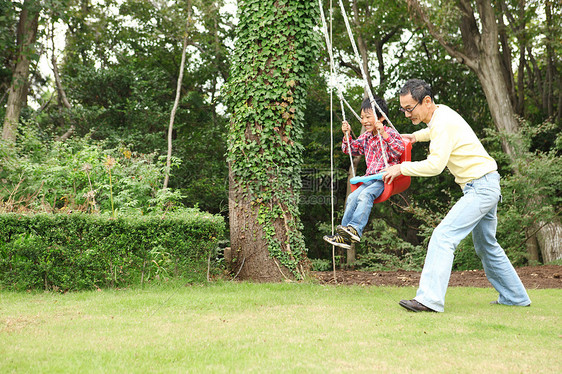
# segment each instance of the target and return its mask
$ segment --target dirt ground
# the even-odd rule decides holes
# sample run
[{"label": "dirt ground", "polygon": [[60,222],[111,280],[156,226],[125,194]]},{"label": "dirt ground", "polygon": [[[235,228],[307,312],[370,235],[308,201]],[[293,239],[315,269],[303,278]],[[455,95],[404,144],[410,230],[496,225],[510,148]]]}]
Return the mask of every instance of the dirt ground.
[{"label": "dirt ground", "polygon": [[[420,276],[420,272],[406,271],[401,270],[389,272],[384,271],[374,272],[357,271],[343,270],[344,271],[336,270],[337,284],[348,285],[400,286],[418,286]],[[558,288],[562,288],[562,266],[550,265],[543,266],[534,266],[515,268],[518,274],[527,289]],[[467,271],[456,271],[452,272],[449,284],[452,287],[479,287],[481,288],[492,287],[487,279],[483,270],[471,270]],[[313,272],[313,274],[321,283],[328,284],[335,284],[334,279],[334,274],[331,270],[330,272]]]}]

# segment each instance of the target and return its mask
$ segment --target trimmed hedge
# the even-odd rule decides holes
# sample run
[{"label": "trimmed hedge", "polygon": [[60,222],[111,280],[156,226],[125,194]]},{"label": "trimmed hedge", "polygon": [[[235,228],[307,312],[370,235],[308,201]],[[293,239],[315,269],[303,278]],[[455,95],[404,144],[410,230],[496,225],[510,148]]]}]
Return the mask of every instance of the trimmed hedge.
[{"label": "trimmed hedge", "polygon": [[216,248],[218,240],[224,233],[225,223],[222,217],[200,212],[196,209],[185,209],[180,211],[159,215],[120,216],[116,218],[101,215],[75,214],[46,214],[26,215],[9,213],[0,215],[0,288],[16,290],[38,289],[64,291],[71,290],[83,290],[112,287],[121,287],[169,277],[181,277],[195,281],[205,279],[208,254]]}]

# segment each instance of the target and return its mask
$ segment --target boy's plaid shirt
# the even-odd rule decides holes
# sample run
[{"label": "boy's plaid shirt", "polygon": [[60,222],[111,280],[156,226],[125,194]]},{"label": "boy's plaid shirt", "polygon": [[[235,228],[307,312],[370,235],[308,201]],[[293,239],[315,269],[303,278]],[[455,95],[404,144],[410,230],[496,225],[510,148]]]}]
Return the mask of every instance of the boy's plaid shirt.
[{"label": "boy's plaid shirt", "polygon": [[[376,174],[386,167],[384,161],[381,150],[381,145],[379,139],[379,134],[374,135],[370,132],[365,132],[356,139],[350,141],[353,156],[365,155],[365,158],[367,166],[366,175],[371,175]],[[381,138],[386,152],[389,166],[395,165],[400,163],[400,157],[405,149],[404,143],[399,133],[393,129],[385,126],[385,130],[389,135],[388,139]],[[342,149],[344,153],[349,154],[346,137],[345,135],[342,140]]]}]

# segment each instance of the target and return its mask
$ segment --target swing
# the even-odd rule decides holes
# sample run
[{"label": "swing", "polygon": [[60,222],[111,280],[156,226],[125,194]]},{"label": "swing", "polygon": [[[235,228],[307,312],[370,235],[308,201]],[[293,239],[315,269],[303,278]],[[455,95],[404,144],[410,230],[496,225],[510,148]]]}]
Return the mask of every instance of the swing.
[{"label": "swing", "polygon": [[[386,201],[390,196],[404,192],[410,186],[411,180],[411,176],[400,175],[393,180],[393,182],[389,184],[385,183],[385,187],[383,193],[374,200],[373,204],[380,203]],[[403,139],[405,147],[405,149],[400,158],[400,163],[411,160],[411,153],[412,145],[410,141]],[[350,179],[351,187],[351,191],[354,191],[366,181],[369,176],[366,179],[365,177],[358,177]],[[375,176],[380,176],[384,173],[380,173]],[[358,182],[356,183],[352,183],[354,179]],[[373,179],[381,179],[378,177],[374,177]],[[362,183],[361,178],[364,179]]]},{"label": "swing", "polygon": [[[360,67],[365,87],[370,99],[373,113],[376,113],[375,106],[395,131],[396,129],[390,120],[378,105],[374,99],[373,95],[367,81],[367,77],[353,37],[345,9],[342,0],[339,0],[339,3],[350,41],[352,45],[358,65]],[[409,188],[411,180],[409,176],[400,175],[393,180],[390,184],[385,183],[385,187],[383,192],[374,202],[374,204],[383,202],[391,196],[402,192]],[[323,25],[323,30],[326,41],[326,44],[330,60],[331,73],[332,79],[335,75],[334,60],[332,50],[331,39],[328,35],[328,30],[324,14],[321,0],[319,0],[320,13]],[[356,190],[365,181],[371,179],[381,179],[383,172],[373,176],[355,177],[355,171],[353,167],[353,163],[349,141],[349,137],[346,136],[350,153],[349,153],[353,177],[350,181],[351,185],[351,191]],[[338,95],[340,102],[343,119],[345,121],[345,115],[344,102],[360,122],[361,119],[353,110],[349,103],[344,99],[340,87],[336,85]],[[400,163],[407,161],[411,161],[411,151],[412,143],[403,138],[405,149],[400,159]],[[382,152],[385,164],[388,168],[386,153]],[[384,149],[381,137],[378,138],[381,143],[381,149]]]}]

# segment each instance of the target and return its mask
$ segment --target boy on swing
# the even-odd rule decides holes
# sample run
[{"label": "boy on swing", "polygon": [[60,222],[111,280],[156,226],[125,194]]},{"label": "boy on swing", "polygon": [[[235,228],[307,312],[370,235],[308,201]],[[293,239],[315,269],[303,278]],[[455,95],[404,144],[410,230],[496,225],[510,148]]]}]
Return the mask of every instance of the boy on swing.
[{"label": "boy on swing", "polygon": [[[366,176],[377,174],[387,167],[400,163],[400,157],[405,150],[405,146],[401,136],[396,130],[383,125],[387,121],[379,111],[379,107],[388,117],[388,108],[386,102],[380,98],[376,98],[375,114],[369,98],[363,101],[361,108],[361,122],[366,131],[355,140],[350,137],[351,127],[347,121],[342,121],[342,131],[344,135],[342,142],[342,151],[349,155],[348,138],[352,156],[364,155],[367,167]],[[348,196],[343,218],[341,224],[337,226],[335,235],[327,235],[322,238],[327,242],[340,248],[350,249],[353,242],[359,242],[364,228],[367,224],[374,201],[384,190],[384,182],[379,179],[373,179],[365,182]],[[386,152],[387,166],[382,152]]]}]

